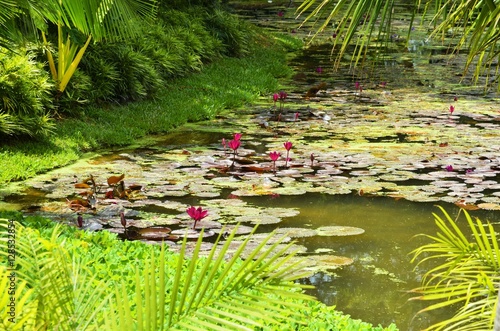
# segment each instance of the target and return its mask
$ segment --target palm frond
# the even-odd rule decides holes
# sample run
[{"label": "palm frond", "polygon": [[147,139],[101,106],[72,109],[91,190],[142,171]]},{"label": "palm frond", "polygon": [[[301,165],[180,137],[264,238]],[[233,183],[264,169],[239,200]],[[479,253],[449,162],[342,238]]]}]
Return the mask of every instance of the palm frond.
[{"label": "palm frond", "polygon": [[465,234],[443,208],[439,207],[443,214],[444,218],[434,214],[436,224],[440,232],[435,236],[426,236],[434,242],[422,246],[413,251],[413,262],[424,256],[417,265],[427,261],[436,261],[440,263],[425,273],[421,286],[411,291],[419,295],[409,299],[435,302],[424,308],[421,312],[434,310],[459,304],[460,308],[454,316],[429,327],[428,330],[483,330],[493,328],[494,312],[497,306],[497,294],[500,283],[499,261],[500,255],[496,234],[491,224],[485,224],[479,219],[473,220],[466,210],[461,210],[467,223],[470,234]]},{"label": "palm frond", "polygon": [[[299,324],[299,317],[305,306],[287,302],[284,298],[292,298],[310,301],[314,299],[302,293],[304,286],[290,282],[294,278],[291,271],[299,269],[297,265],[290,267],[285,265],[294,253],[284,256],[282,262],[280,257],[289,247],[278,249],[278,242],[268,246],[272,233],[249,253],[248,259],[242,260],[238,257],[247,247],[250,236],[243,242],[228,261],[226,255],[237,230],[236,228],[230,234],[223,245],[218,245],[220,236],[206,258],[198,256],[203,236],[196,243],[192,255],[188,258],[186,239],[183,242],[173,279],[169,284],[165,274],[165,262],[162,257],[164,249],[163,247],[159,259],[152,256],[142,272],[137,271],[137,284],[134,302],[129,301],[123,284],[115,291],[116,299],[111,305],[112,321],[106,321],[106,326],[114,330],[119,330],[124,325],[133,325],[136,330],[249,330],[269,324],[278,324],[286,319],[296,319]],[[136,311],[132,311],[130,307],[136,307]],[[284,268],[292,269],[285,272]],[[141,315],[148,318],[141,319]]]}]

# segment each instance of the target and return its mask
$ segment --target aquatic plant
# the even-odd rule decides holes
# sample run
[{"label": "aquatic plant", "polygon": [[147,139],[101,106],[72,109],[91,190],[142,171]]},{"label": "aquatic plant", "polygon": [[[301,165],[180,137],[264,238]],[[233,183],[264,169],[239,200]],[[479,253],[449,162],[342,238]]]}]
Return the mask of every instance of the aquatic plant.
[{"label": "aquatic plant", "polygon": [[[231,167],[234,166],[235,161],[237,153],[237,149],[239,148],[241,143],[240,140],[232,139],[234,140],[229,141],[228,145],[233,151],[233,161],[231,165]],[[236,135],[235,136],[236,138]]]},{"label": "aquatic plant", "polygon": [[320,74],[324,71],[323,70],[321,66],[319,66],[316,68],[316,72]]},{"label": "aquatic plant", "polygon": [[279,96],[280,106],[280,110],[281,112],[284,108],[284,103],[288,95],[285,91],[280,91],[278,95]]},{"label": "aquatic plant", "polygon": [[289,156],[289,152],[293,145],[292,144],[290,141],[288,141],[283,144],[285,149],[286,149],[287,153],[286,154],[285,167],[289,166],[288,165],[288,161],[290,160]]},{"label": "aquatic plant", "polygon": [[448,165],[444,168],[449,172],[452,172],[454,169],[452,165]]},{"label": "aquatic plant", "polygon": [[276,173],[276,162],[279,158],[280,157],[280,153],[276,151],[272,151],[274,152],[270,152],[269,155],[271,159],[273,162],[273,172]]},{"label": "aquatic plant", "polygon": [[310,154],[311,167],[313,167],[313,162],[314,164],[315,157],[313,153]]},{"label": "aquatic plant", "polygon": [[452,115],[455,109],[456,108],[452,105],[449,106],[449,111],[450,115]]},{"label": "aquatic plant", "polygon": [[191,206],[190,207],[186,209],[187,214],[194,220],[193,229],[193,231],[196,227],[197,222],[208,216],[208,210],[205,210],[201,207],[195,208],[197,207]]}]

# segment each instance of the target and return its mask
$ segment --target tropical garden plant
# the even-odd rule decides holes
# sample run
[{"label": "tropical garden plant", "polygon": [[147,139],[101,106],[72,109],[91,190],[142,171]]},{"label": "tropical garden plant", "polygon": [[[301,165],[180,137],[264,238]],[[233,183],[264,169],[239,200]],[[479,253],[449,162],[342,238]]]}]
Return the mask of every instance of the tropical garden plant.
[{"label": "tropical garden plant", "polygon": [[[491,223],[472,218],[466,210],[461,210],[455,220],[440,206],[443,217],[434,213],[435,222],[439,230],[436,235],[423,235],[432,241],[420,247],[413,251],[413,262],[418,261],[417,266],[432,265],[423,277],[422,286],[413,290],[418,295],[410,299],[433,302],[428,306],[420,312],[432,311],[447,307],[452,308],[458,307],[456,314],[448,319],[433,324],[427,330],[493,330],[495,315],[498,308],[498,293],[500,286],[500,252],[497,234]],[[467,232],[463,231],[458,224],[460,213],[465,220]]]}]

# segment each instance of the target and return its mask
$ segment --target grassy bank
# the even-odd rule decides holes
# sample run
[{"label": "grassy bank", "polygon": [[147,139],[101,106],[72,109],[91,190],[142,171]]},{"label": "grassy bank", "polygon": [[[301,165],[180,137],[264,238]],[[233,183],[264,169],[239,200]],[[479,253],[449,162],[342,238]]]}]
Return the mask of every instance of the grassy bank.
[{"label": "grassy bank", "polygon": [[286,66],[285,55],[290,48],[300,46],[300,42],[280,36],[279,41],[271,35],[262,35],[254,46],[252,53],[243,58],[223,58],[205,67],[201,73],[192,74],[184,78],[172,80],[158,93],[155,99],[131,103],[121,106],[89,107],[79,116],[59,119],[54,135],[41,141],[17,140],[2,144],[0,151],[0,184],[29,178],[51,169],[69,164],[82,157],[84,153],[105,147],[129,145],[138,139],[153,134],[165,133],[186,122],[212,118],[223,111],[232,111],[278,89],[279,85],[278,79],[290,75],[290,69]]}]

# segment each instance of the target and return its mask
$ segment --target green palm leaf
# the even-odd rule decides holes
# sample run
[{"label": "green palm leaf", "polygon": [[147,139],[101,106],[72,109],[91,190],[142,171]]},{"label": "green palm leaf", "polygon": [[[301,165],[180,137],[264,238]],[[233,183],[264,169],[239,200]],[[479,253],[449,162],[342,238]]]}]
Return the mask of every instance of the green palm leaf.
[{"label": "green palm leaf", "polygon": [[436,236],[427,236],[433,242],[422,246],[413,251],[413,263],[417,258],[422,258],[417,265],[430,261],[435,261],[440,263],[425,273],[421,286],[411,291],[419,295],[409,299],[435,302],[420,311],[429,311],[461,304],[455,316],[430,326],[427,330],[481,330],[492,329],[494,320],[494,312],[497,306],[497,294],[500,283],[500,273],[499,264],[500,252],[496,234],[491,224],[485,224],[478,219],[474,220],[465,210],[461,210],[465,217],[470,234],[465,234],[457,225],[456,221],[451,218],[442,207],[438,207],[446,217],[442,218],[434,214],[436,224],[440,231]]},{"label": "green palm leaf", "polygon": [[[198,240],[189,259],[186,246],[187,240],[183,241],[182,248],[178,259],[173,281],[169,285],[162,271],[165,270],[164,251],[163,247],[159,258],[155,258],[154,253],[144,267],[144,271],[137,271],[137,281],[136,294],[132,305],[128,298],[123,283],[116,292],[116,300],[111,302],[111,319],[117,322],[106,321],[106,327],[110,330],[118,330],[125,325],[132,325],[134,330],[251,330],[256,327],[283,322],[283,318],[294,319],[300,324],[299,318],[305,306],[287,302],[284,298],[293,298],[309,301],[314,299],[302,293],[304,286],[291,282],[298,273],[292,273],[300,269],[300,265],[288,263],[295,253],[284,255],[288,250],[288,246],[278,249],[278,242],[268,246],[272,233],[250,252],[248,259],[242,260],[238,257],[247,247],[250,237],[243,241],[231,258],[227,259],[226,254],[236,233],[236,228],[222,245],[218,245],[220,236],[206,258],[199,256],[202,238]],[[135,312],[130,307],[137,307]]]}]

